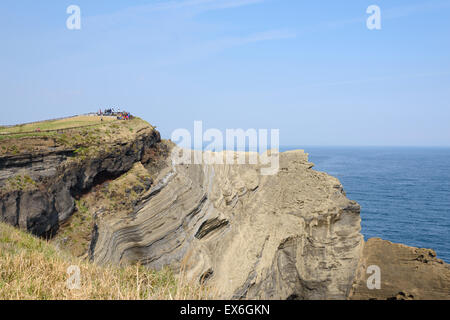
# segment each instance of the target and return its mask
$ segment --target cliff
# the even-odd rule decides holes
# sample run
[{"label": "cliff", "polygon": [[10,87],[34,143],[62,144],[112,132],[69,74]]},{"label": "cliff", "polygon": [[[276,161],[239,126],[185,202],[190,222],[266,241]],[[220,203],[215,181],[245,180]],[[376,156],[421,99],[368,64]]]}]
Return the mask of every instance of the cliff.
[{"label": "cliff", "polygon": [[[0,155],[1,220],[41,236],[51,237],[55,244],[87,258],[99,265],[139,263],[151,269],[161,269],[168,266],[201,284],[213,288],[216,297],[228,299],[344,299],[431,298],[450,299],[448,267],[430,251],[371,240],[365,243],[360,232],[360,206],[348,199],[339,181],[335,178],[315,170],[303,150],[280,153],[280,171],[274,175],[260,175],[261,165],[175,165],[170,157],[172,144],[161,140],[158,131],[138,118],[129,122],[107,123],[94,128],[80,129],[54,137],[25,137],[0,140],[6,151]],[[381,289],[367,289],[367,267],[377,264],[381,271]],[[11,148],[13,143],[22,147]]]},{"label": "cliff", "polygon": [[305,154],[301,151],[281,153],[280,162],[280,172],[273,176],[260,176],[258,166],[248,165],[170,165],[158,176],[156,185],[148,191],[148,197],[135,212],[126,217],[106,217],[97,223],[97,239],[91,255],[92,259],[99,264],[139,261],[148,267],[158,269],[165,265],[182,266],[190,276],[206,283],[217,290],[217,297],[239,299],[313,299],[344,298],[348,295],[362,245],[358,204],[347,199],[338,180],[325,174],[314,171]]},{"label": "cliff", "polygon": [[59,228],[75,211],[75,198],[89,191],[93,186],[115,178],[131,169],[134,163],[143,160],[146,155],[160,140],[159,133],[142,120],[135,119],[129,122],[110,122],[96,126],[63,131],[50,135],[42,135],[38,133],[21,137],[12,136],[6,137],[1,136],[0,171],[0,198],[1,220],[39,236],[49,237],[55,234]]}]

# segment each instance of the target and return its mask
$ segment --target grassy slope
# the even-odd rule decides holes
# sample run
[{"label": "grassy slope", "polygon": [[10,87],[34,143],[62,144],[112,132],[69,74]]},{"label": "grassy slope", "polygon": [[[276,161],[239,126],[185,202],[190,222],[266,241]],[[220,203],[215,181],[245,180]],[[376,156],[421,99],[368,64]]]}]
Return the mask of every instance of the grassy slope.
[{"label": "grassy slope", "polygon": [[[5,155],[17,155],[23,153],[28,153],[48,150],[49,147],[71,148],[75,147],[80,149],[95,148],[109,144],[115,141],[128,141],[132,140],[137,132],[142,129],[147,128],[155,129],[149,123],[137,117],[128,121],[118,120],[101,122],[100,117],[90,116],[86,116],[83,121],[78,123],[81,126],[74,128],[70,125],[64,129],[62,125],[58,125],[58,131],[44,132],[31,132],[16,134],[1,134],[7,132],[0,130],[0,156]],[[11,130],[16,127],[5,129],[6,130]]]},{"label": "grassy slope", "polygon": [[[165,270],[154,272],[140,266],[114,267],[113,266],[101,267],[80,259],[74,258],[45,241],[7,225],[0,223],[0,299],[124,299],[203,299],[209,297],[208,290],[191,283],[187,283],[182,280],[177,280],[170,270]],[[70,290],[66,283],[69,277],[67,270],[70,265],[78,266],[81,271],[81,288]]]},{"label": "grassy slope", "polygon": [[[57,130],[88,125],[103,124],[101,123],[112,121],[116,119],[115,117],[84,116],[77,116],[58,120],[52,120],[32,123],[28,124],[18,125],[12,127],[8,127],[0,128],[0,134],[7,133],[17,133],[34,131],[38,129],[42,131],[49,130]],[[100,120],[103,118],[103,121]]]},{"label": "grassy slope", "polygon": [[38,122],[36,123],[19,125],[11,127],[0,127],[0,144],[3,141],[13,140],[18,140],[22,138],[36,138],[40,137],[55,138],[59,140],[64,140],[71,136],[78,134],[83,134],[87,132],[102,132],[102,133],[114,131],[114,129],[121,128],[133,129],[134,126],[143,127],[141,125],[150,126],[148,123],[139,118],[134,118],[128,121],[118,120],[114,117],[86,116],[78,116],[59,120]]}]

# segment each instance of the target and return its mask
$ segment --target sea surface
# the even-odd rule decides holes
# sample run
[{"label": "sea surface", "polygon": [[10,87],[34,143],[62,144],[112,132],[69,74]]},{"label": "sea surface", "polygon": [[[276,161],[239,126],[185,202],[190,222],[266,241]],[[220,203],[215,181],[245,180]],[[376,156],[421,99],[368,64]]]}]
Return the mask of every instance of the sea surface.
[{"label": "sea surface", "polygon": [[362,232],[366,240],[373,237],[378,237],[396,243],[402,243],[411,246],[434,249],[438,257],[450,264],[450,148],[368,147],[281,147],[281,151],[297,149],[304,149],[309,155],[309,160],[315,164],[315,170],[325,172],[336,177],[341,181],[348,198],[355,200],[361,205]]}]

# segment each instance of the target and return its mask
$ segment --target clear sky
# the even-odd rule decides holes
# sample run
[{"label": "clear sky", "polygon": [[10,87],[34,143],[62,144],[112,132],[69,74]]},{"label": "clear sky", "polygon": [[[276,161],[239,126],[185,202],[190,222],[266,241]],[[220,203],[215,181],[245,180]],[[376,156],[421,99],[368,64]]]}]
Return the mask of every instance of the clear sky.
[{"label": "clear sky", "polygon": [[[101,107],[120,106],[156,125],[166,139],[177,128],[193,129],[193,120],[202,120],[204,128],[251,128],[280,129],[280,145],[389,145],[450,146],[450,0],[370,0],[312,1],[290,0],[177,0],[171,1],[51,0],[1,0],[0,5],[0,86],[1,124],[12,124],[95,111]],[[371,30],[366,27],[367,7],[373,3],[381,8],[382,30]],[[66,29],[67,7],[73,3],[81,8],[81,30]]]}]

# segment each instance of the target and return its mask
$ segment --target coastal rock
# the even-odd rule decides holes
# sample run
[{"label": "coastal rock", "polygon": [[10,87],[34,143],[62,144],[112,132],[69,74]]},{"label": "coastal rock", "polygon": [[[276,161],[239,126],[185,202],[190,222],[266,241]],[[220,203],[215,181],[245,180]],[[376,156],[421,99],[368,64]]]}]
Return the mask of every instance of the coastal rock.
[{"label": "coastal rock", "polygon": [[261,176],[259,165],[171,165],[160,173],[159,181],[149,192],[149,196],[132,215],[125,217],[110,217],[98,221],[96,244],[91,251],[91,258],[98,264],[140,263],[151,268],[159,269],[167,265],[184,270],[189,278],[206,283],[215,289],[218,297],[228,299],[343,299],[348,296],[361,251],[363,240],[360,230],[359,204],[347,199],[338,180],[326,174],[312,170],[304,151],[292,151],[280,154],[280,171],[274,176]]},{"label": "coastal rock", "polygon": [[[362,256],[349,298],[356,300],[379,299],[384,300],[388,299],[393,300],[399,300],[450,299],[450,266],[436,257],[436,253],[432,250],[411,247],[400,244],[396,244],[377,238],[370,239],[365,243]],[[367,271],[369,266],[378,266],[380,273],[380,284],[379,289],[375,288],[371,289],[366,285],[372,273]]]}]

